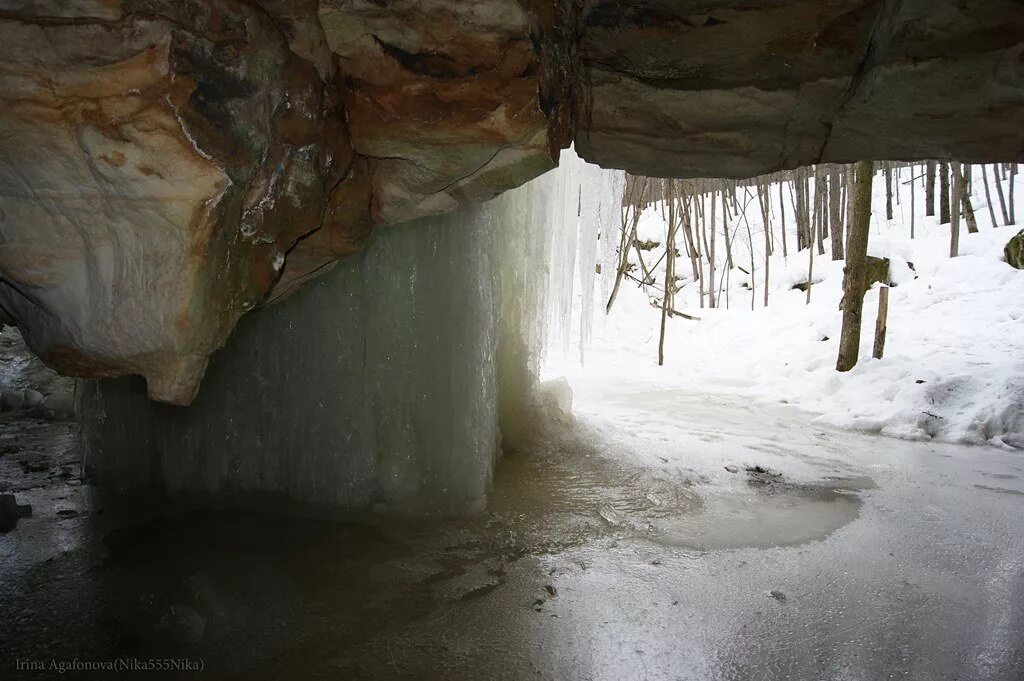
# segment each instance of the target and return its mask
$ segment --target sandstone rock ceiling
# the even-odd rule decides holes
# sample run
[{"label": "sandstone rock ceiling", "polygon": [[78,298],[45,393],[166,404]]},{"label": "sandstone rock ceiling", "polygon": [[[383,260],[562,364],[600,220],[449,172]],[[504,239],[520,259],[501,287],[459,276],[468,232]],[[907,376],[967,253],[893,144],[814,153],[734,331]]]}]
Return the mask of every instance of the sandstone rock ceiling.
[{"label": "sandstone rock ceiling", "polygon": [[551,168],[569,143],[592,162],[655,176],[750,176],[803,164],[864,159],[955,158],[966,161],[1019,160],[1024,152],[1024,5],[1015,0],[807,0],[766,2],[714,0],[0,0],[0,305],[37,353],[61,372],[81,376],[144,375],[152,398],[185,405],[195,396],[209,355],[222,345],[241,314],[284,296],[361,247],[372,230],[492,197]]}]

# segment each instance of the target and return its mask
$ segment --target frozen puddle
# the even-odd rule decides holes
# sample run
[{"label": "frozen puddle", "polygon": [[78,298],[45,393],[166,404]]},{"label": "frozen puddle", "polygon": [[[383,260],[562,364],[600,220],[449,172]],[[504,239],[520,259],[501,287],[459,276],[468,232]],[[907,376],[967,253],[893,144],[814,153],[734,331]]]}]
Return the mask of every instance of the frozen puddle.
[{"label": "frozen puddle", "polygon": [[759,466],[733,469],[740,485],[720,486],[697,474],[697,480],[679,471],[649,469],[607,459],[578,441],[568,438],[555,443],[537,443],[530,455],[506,457],[499,465],[488,511],[531,535],[560,535],[565,529],[578,540],[582,535],[630,535],[666,546],[699,550],[794,546],[822,540],[858,517],[862,503],[860,492],[875,488],[874,481],[866,477],[830,477],[807,483],[795,483],[781,473]]},{"label": "frozen puddle", "polygon": [[799,545],[824,539],[857,517],[863,502],[850,485],[801,485],[775,484],[745,492],[721,492],[705,496],[703,506],[693,513],[657,520],[651,538],[666,545],[703,550],[749,547],[759,548]]}]

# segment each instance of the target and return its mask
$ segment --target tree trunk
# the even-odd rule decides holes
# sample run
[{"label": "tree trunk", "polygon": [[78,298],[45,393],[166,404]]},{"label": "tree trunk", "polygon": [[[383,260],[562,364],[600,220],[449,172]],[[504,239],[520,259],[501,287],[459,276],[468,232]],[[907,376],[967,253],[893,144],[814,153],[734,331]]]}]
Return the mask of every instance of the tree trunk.
[{"label": "tree trunk", "polygon": [[939,177],[940,191],[940,224],[946,224],[950,222],[950,207],[949,184],[949,163],[941,163],[939,166],[940,179]]},{"label": "tree trunk", "polygon": [[848,254],[849,250],[850,231],[854,208],[853,205],[852,194],[855,181],[855,172],[856,166],[852,163],[847,163],[845,167],[844,189],[845,199],[844,211],[846,220],[846,226],[844,240],[844,252]]},{"label": "tree trunk", "polygon": [[[616,299],[626,270],[628,266],[629,252],[633,245],[636,239],[636,223],[634,222],[630,231],[621,243],[620,258],[612,290],[606,305],[606,315],[609,314]],[[639,207],[635,212],[639,213]]]},{"label": "tree trunk", "polygon": [[841,198],[840,175],[839,171],[834,169],[829,176],[829,198],[830,234],[832,254],[832,260],[842,260],[844,257],[843,230],[841,210]]},{"label": "tree trunk", "polygon": [[926,165],[925,190],[926,216],[935,216],[935,201],[934,190],[935,186],[936,162],[927,160]]},{"label": "tree trunk", "polygon": [[785,207],[783,196],[783,188],[784,180],[780,179],[779,184],[779,195],[780,217],[781,233],[784,260],[788,255],[786,232]]},{"label": "tree trunk", "polygon": [[889,286],[881,286],[879,289],[879,305],[876,323],[872,358],[879,359],[883,359],[887,328],[887,317],[889,293]]},{"label": "tree trunk", "polygon": [[999,165],[994,163],[994,180],[1000,205],[1004,226],[1011,224],[1006,204],[1004,193],[1002,186],[1002,182],[999,171]]},{"label": "tree trunk", "polygon": [[847,225],[848,239],[843,285],[844,298],[842,327],[837,365],[837,371],[847,372],[855,366],[859,358],[859,352],[864,293],[866,281],[866,261],[871,212],[872,183],[874,168],[872,161],[857,162],[854,182],[850,187],[851,218]]},{"label": "tree trunk", "polygon": [[[613,288],[606,306],[606,314],[610,313],[617,296],[621,283],[629,264],[629,253],[636,241],[638,224],[643,208],[649,182],[648,178],[640,178],[630,176],[631,189],[627,195],[629,203],[632,207],[631,224],[628,228],[626,220],[631,216],[628,207],[622,218],[623,238],[620,242],[620,260]],[[639,191],[636,187],[640,184]]]},{"label": "tree trunk", "polygon": [[915,195],[914,178],[913,165],[911,168],[910,191],[910,197],[911,201],[910,206],[911,219],[910,224],[910,238],[915,239]]},{"label": "tree trunk", "polygon": [[961,185],[961,176],[956,162],[951,165],[953,170],[952,177],[952,195],[954,198],[955,209],[952,210],[950,223],[951,227],[950,257],[957,257],[959,253],[960,223],[960,208],[958,199],[962,190]]},{"label": "tree trunk", "polygon": [[633,246],[636,252],[641,269],[644,284],[654,285],[655,281],[653,272],[647,268],[643,257],[643,253],[636,241],[635,240]]},{"label": "tree trunk", "polygon": [[708,248],[709,262],[709,278],[708,301],[710,308],[715,308],[717,304],[714,288],[715,288],[716,252],[716,236],[715,213],[716,209],[715,192],[712,191],[710,197],[710,228],[711,232],[710,243]]},{"label": "tree trunk", "polygon": [[[750,271],[751,295],[751,310],[755,310],[756,292],[756,264],[753,252],[753,243],[752,232],[746,214],[746,209],[749,202],[749,198],[741,213],[748,233],[748,241],[750,256],[750,261],[751,267]],[[745,193],[749,190],[745,187]]]},{"label": "tree trunk", "polygon": [[[680,198],[675,200],[675,205],[670,207],[670,224],[674,215],[677,222],[681,221],[683,240],[690,263],[694,281],[698,284],[698,292],[700,308],[704,307],[704,292],[703,279],[701,275],[700,256],[694,245],[689,222],[688,209],[684,209],[681,197]],[[669,301],[669,309],[674,308],[674,278],[673,280],[672,295]]]},{"label": "tree trunk", "polygon": [[1009,219],[1009,224],[1016,224],[1015,217],[1015,204],[1014,199],[1015,177],[1017,173],[1017,164],[1013,162],[1010,166],[1009,179],[1008,201]]},{"label": "tree trunk", "polygon": [[826,230],[828,226],[827,180],[823,174],[816,173],[815,181],[816,209],[816,239],[818,246],[818,254],[823,256],[825,252],[824,240]]},{"label": "tree trunk", "polygon": [[848,220],[848,193],[849,189],[848,180],[849,178],[847,172],[850,164],[844,164],[842,168],[840,184],[841,188],[841,223],[843,227],[841,240],[844,247],[845,254],[845,245],[847,238],[844,230]]},{"label": "tree trunk", "polygon": [[668,313],[672,306],[670,291],[674,291],[675,285],[674,272],[675,236],[677,220],[675,215],[674,196],[674,181],[668,180],[668,192],[669,224],[666,242],[666,261],[664,287],[662,299],[662,309],[658,353],[658,363],[661,367],[664,363],[664,345]]},{"label": "tree trunk", "polygon": [[794,210],[797,227],[797,252],[808,246],[809,241],[808,235],[809,229],[808,221],[806,218],[806,203],[804,189],[803,169],[801,168],[796,170],[796,177],[793,183],[792,189],[794,193]]},{"label": "tree trunk", "polygon": [[771,247],[770,238],[771,234],[769,209],[766,200],[766,191],[762,192],[762,185],[758,182],[757,189],[759,202],[761,206],[764,226],[765,246],[764,294],[764,306],[767,307],[769,302],[769,283],[770,263]]},{"label": "tree trunk", "polygon": [[[687,232],[693,234],[692,239],[696,241],[698,245],[698,250],[696,260],[698,268],[697,275],[698,281],[699,307],[704,309],[705,301],[705,277],[703,264],[704,260],[704,254],[699,250],[700,240],[699,229],[695,222],[696,218],[696,194],[691,198],[694,205],[694,221],[691,221],[690,212],[690,203],[691,199],[680,198],[680,210],[684,218]],[[674,308],[674,287],[673,285],[673,310]]]},{"label": "tree trunk", "polygon": [[729,235],[729,229],[728,225],[729,217],[729,213],[726,198],[726,193],[723,187],[721,198],[723,225],[726,237],[726,249],[727,261],[726,263],[727,269],[731,269],[734,265],[731,247],[732,241]]},{"label": "tree trunk", "polygon": [[[814,250],[813,244],[808,250],[809,252],[809,256],[808,273],[805,304],[809,304],[811,299],[811,294],[813,274]],[[812,224],[812,231],[817,224],[817,219]]]},{"label": "tree trunk", "polygon": [[[731,274],[732,266],[731,257],[729,255],[728,266],[724,268],[720,280],[718,302],[721,303],[723,287],[724,282],[725,300],[726,308],[728,311],[730,303],[729,286],[731,282]],[[727,251],[727,253],[731,253],[731,244],[733,236],[730,233],[727,222],[724,222],[724,235]],[[723,191],[722,205],[724,213],[726,207],[724,193]]]},{"label": "tree trunk", "polygon": [[985,164],[981,164],[982,177],[986,200],[986,201],[990,215],[991,225],[994,228],[998,226],[996,219],[993,203],[988,180],[987,177],[987,173]]},{"label": "tree trunk", "polygon": [[774,247],[771,230],[770,207],[770,194],[768,191],[769,185],[764,181],[756,183],[757,196],[762,215],[763,224],[766,231],[766,255],[774,255]]},{"label": "tree trunk", "polygon": [[972,202],[971,203],[970,191],[963,173],[961,164],[958,161],[952,164],[954,172],[959,176],[955,178],[959,191],[959,207],[962,208],[963,216],[967,226],[968,233],[978,233],[978,228]]},{"label": "tree trunk", "polygon": [[886,220],[893,220],[893,198],[892,175],[892,171],[891,162],[887,161],[884,164],[884,174],[886,185]]},{"label": "tree trunk", "polygon": [[810,187],[811,183],[810,168],[804,168],[802,185],[803,193],[804,225],[805,240],[807,247],[814,247],[812,220],[813,207]]}]

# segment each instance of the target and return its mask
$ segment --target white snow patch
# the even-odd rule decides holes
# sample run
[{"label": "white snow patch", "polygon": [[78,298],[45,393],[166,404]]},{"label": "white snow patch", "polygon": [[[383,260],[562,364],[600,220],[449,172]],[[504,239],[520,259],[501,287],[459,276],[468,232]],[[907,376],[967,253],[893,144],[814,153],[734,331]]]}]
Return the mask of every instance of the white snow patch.
[{"label": "white snow patch", "polygon": [[[991,227],[979,169],[974,168],[973,201],[981,233],[970,235],[962,225],[959,258],[949,259],[949,227],[925,215],[922,183],[916,185],[916,239],[909,239],[909,187],[901,183],[893,221],[885,220],[884,179],[876,176],[870,254],[891,258],[893,287],[890,292],[886,354],[880,361],[871,357],[878,287],[866,293],[860,364],[846,374],[835,370],[841,323],[840,301],[844,262],[816,253],[810,303],[792,285],[807,280],[807,251],[795,254],[795,228],[788,196],[786,210],[790,255],[785,259],[777,242],[770,266],[769,307],[763,308],[763,226],[757,200],[750,202],[747,214],[753,232],[749,244],[744,223],[729,222],[735,231],[734,262],[748,270],[753,247],[755,293],[740,286],[752,278],[733,268],[719,302],[724,305],[727,294],[730,309],[701,309],[695,283],[689,281],[677,295],[676,308],[699,317],[700,321],[669,319],[666,340],[666,367],[656,366],[660,313],[633,281],[624,281],[611,315],[598,321],[585,367],[571,361],[547,362],[544,377],[564,375],[583,384],[621,380],[651,384],[652,389],[742,396],[754,403],[787,403],[818,415],[817,422],[899,438],[1024,447],[1024,274],[1004,263],[1003,248],[1019,227]],[[639,238],[665,243],[667,229],[659,206],[646,209],[639,224]],[[719,215],[719,275],[724,271],[724,239]],[[690,275],[688,258],[677,260],[678,275]],[[615,419],[615,405],[607,405],[608,418]],[[778,218],[777,188],[771,208]],[[660,284],[665,274],[661,265],[655,272]],[[1018,201],[1018,214],[1024,214],[1024,202]]]}]

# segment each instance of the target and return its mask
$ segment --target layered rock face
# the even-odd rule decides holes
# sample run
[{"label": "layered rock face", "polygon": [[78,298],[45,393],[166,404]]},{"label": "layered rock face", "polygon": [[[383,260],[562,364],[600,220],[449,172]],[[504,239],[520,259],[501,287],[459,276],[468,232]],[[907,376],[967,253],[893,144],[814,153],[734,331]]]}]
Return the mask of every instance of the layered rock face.
[{"label": "layered rock face", "polygon": [[144,375],[152,398],[183,405],[193,398],[210,353],[222,344],[241,314],[261,303],[279,276],[289,247],[323,220],[328,193],[350,176],[352,153],[336,94],[313,63],[294,54],[273,18],[256,6],[234,2],[53,2],[27,3],[0,23],[0,268],[0,305],[22,328],[29,346],[60,371],[78,376]]},{"label": "layered rock face", "polygon": [[[552,91],[562,60],[549,44],[556,33],[554,15],[531,11],[528,3],[505,0],[398,1],[385,3],[369,0],[313,0],[304,3],[306,24],[293,24],[292,33],[317,32],[338,74],[331,85],[343,104],[355,160],[348,181],[329,195],[326,222],[301,240],[288,256],[283,277],[270,294],[270,301],[290,292],[357,247],[374,226],[393,225],[453,210],[464,203],[485,201],[556,166],[559,151],[572,140],[567,98]],[[275,0],[277,5],[288,6],[287,0]]]},{"label": "layered rock face", "polygon": [[748,177],[800,165],[861,160],[949,158],[975,162],[1020,159],[1024,151],[1020,127],[1024,117],[1024,7],[1012,0],[951,1],[941,0],[799,0],[756,3],[733,0],[623,2],[595,0],[584,13],[579,56],[587,86],[576,139],[577,152],[590,161],[652,176]]},{"label": "layered rock face", "polygon": [[281,299],[361,247],[372,230],[486,200],[553,167],[570,141],[588,161],[650,175],[745,177],[808,163],[862,159],[954,157],[964,161],[1015,160],[1024,155],[1024,8],[1012,0],[795,0],[751,4],[729,0],[587,0],[94,0],[0,0],[0,305],[39,355],[63,373],[95,377],[135,374],[145,377],[150,398],[177,404],[192,402],[209,358],[248,310]]},{"label": "layered rock face", "polygon": [[548,130],[548,116],[539,103],[541,53],[531,38],[551,29],[524,4],[502,0],[458,0],[454,2],[426,2],[410,0],[382,3],[369,0],[323,0],[318,11],[330,49],[337,55],[344,82],[341,89],[356,152],[370,161],[373,191],[372,216],[377,224],[396,224],[418,216],[450,211],[465,201],[484,201],[553,167],[560,147],[568,145],[569,131]]}]

